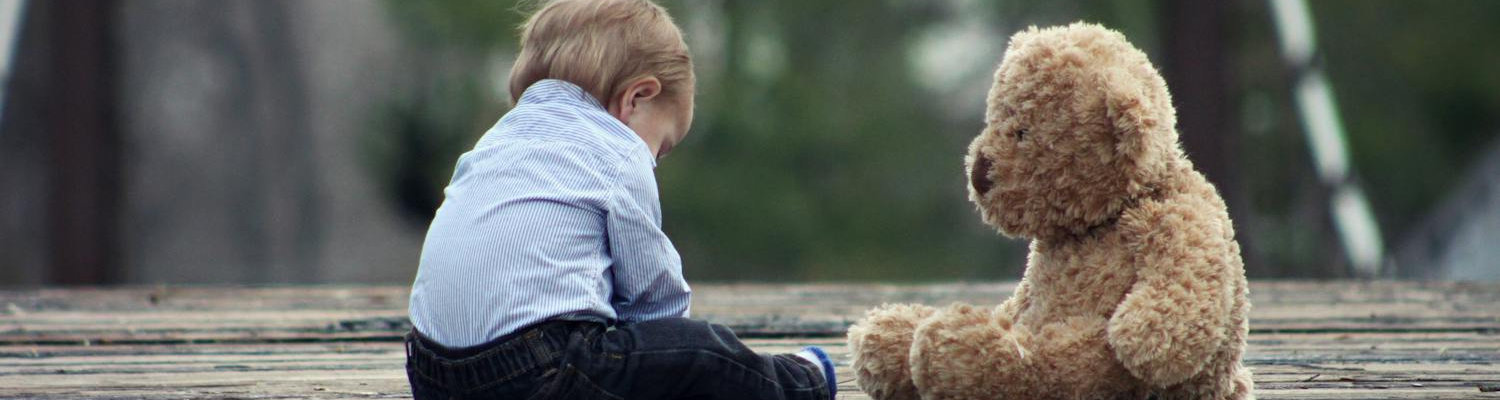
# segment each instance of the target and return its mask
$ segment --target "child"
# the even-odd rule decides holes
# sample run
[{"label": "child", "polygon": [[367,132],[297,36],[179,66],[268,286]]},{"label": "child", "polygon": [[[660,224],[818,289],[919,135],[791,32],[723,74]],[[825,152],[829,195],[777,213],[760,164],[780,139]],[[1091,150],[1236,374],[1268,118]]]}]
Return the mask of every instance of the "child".
[{"label": "child", "polygon": [[542,7],[525,23],[520,52],[509,79],[514,107],[461,158],[427,235],[408,310],[414,327],[407,340],[407,372],[415,398],[660,399],[692,398],[777,399],[831,399],[836,389],[832,362],[813,346],[796,354],[764,355],[753,353],[726,327],[688,319],[690,289],[682,277],[680,258],[660,227],[660,208],[653,168],[687,133],[693,114],[694,78],[691,61],[680,31],[663,8],[647,0],[559,0]]}]

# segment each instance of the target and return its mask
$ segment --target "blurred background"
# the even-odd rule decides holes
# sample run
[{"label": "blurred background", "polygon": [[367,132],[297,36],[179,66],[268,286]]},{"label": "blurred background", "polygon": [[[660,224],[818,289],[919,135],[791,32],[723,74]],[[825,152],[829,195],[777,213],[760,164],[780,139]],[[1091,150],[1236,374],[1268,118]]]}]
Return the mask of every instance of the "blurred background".
[{"label": "blurred background", "polygon": [[[1088,20],[1120,30],[1151,57],[1173,91],[1183,146],[1228,201],[1252,278],[1333,278],[1500,279],[1500,1],[1469,0],[1434,3],[1398,0],[1232,1],[1154,0],[1073,2],[978,0],[662,0],[684,30],[699,72],[697,119],[687,140],[657,168],[667,231],[682,255],[690,281],[907,281],[1017,279],[1024,265],[1026,243],[1001,237],[983,225],[965,196],[962,160],[966,144],[982,127],[983,99],[1009,35],[1023,28]],[[0,285],[171,283],[409,282],[415,272],[421,240],[457,157],[507,110],[505,82],[517,41],[515,28],[536,4],[489,0],[400,1],[170,0],[0,0]]]}]

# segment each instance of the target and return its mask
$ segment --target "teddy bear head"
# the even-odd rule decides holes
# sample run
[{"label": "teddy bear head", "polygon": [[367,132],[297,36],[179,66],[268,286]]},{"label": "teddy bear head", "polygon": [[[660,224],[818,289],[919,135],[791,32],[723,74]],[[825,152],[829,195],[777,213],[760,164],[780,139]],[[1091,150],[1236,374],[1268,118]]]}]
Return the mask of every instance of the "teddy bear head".
[{"label": "teddy bear head", "polygon": [[1041,238],[1081,234],[1114,221],[1127,206],[1152,192],[1182,158],[1175,129],[1175,113],[1164,81],[1143,53],[1127,42],[1122,34],[1094,24],[1076,23],[1066,26],[1038,29],[1033,27],[1012,36],[987,98],[986,127],[971,143],[965,161],[969,184],[969,199],[976,204],[984,221],[1010,237]]}]

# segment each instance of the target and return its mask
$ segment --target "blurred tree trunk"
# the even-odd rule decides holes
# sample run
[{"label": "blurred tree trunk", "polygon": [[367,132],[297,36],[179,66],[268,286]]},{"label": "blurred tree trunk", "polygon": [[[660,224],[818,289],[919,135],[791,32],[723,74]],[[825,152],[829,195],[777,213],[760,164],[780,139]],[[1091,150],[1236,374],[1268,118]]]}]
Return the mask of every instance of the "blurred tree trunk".
[{"label": "blurred tree trunk", "polygon": [[1227,62],[1229,42],[1224,30],[1226,19],[1226,2],[1212,1],[1168,0],[1163,3],[1162,31],[1164,40],[1164,76],[1171,89],[1183,146],[1194,164],[1216,187],[1229,206],[1231,217],[1236,221],[1237,239],[1242,246],[1248,272],[1255,273],[1261,272],[1255,245],[1250,241],[1248,199],[1242,189],[1237,153],[1240,144],[1239,125],[1230,112],[1231,81]]},{"label": "blurred tree trunk", "polygon": [[33,2],[37,7],[50,7],[47,19],[38,21],[49,25],[53,43],[50,79],[55,90],[48,96],[46,117],[52,178],[47,206],[47,233],[50,245],[48,282],[55,284],[98,284],[118,281],[118,242],[115,230],[120,187],[119,158],[120,141],[114,123],[113,57],[110,36],[116,9],[112,0],[89,1]]}]

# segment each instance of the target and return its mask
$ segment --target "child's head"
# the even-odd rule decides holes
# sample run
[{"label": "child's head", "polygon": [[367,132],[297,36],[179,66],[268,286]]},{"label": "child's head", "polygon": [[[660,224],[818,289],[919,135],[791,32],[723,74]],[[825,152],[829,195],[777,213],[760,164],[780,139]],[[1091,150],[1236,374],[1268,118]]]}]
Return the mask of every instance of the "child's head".
[{"label": "child's head", "polygon": [[513,104],[532,83],[545,79],[559,79],[578,85],[601,101],[611,113],[642,136],[658,156],[664,155],[685,136],[692,119],[695,77],[690,56],[681,32],[664,9],[648,0],[554,0],[529,17],[523,28],[520,53],[511,72],[509,86]]}]

